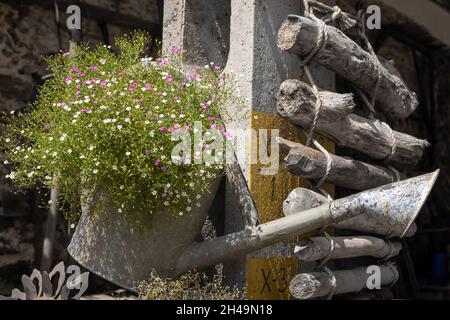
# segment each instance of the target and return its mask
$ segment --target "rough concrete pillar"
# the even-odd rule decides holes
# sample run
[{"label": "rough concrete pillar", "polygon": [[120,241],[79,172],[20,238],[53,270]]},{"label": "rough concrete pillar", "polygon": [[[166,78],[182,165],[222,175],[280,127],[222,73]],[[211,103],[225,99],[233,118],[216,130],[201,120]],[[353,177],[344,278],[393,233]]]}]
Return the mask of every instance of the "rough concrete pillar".
[{"label": "rough concrete pillar", "polygon": [[165,0],[164,5],[163,38],[163,51],[169,52],[174,46],[182,49],[186,64],[197,65],[202,65],[213,62],[224,67],[227,58],[229,45],[230,0],[218,0],[214,1],[202,0]]}]

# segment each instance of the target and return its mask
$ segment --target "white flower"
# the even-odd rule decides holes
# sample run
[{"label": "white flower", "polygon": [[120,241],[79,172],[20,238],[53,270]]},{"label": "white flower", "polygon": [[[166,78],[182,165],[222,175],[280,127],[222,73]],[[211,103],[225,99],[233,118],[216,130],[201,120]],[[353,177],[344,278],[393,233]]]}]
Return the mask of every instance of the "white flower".
[{"label": "white flower", "polygon": [[98,172],[97,168],[96,170],[95,168],[93,171],[94,174],[97,174]]},{"label": "white flower", "polygon": [[8,160],[6,160],[3,162],[5,165],[9,164]]},{"label": "white flower", "polygon": [[157,191],[156,190],[152,190],[151,194],[154,196],[158,195],[157,194]]},{"label": "white flower", "polygon": [[9,143],[11,141],[9,140],[11,139],[7,138],[5,139],[6,143]]},{"label": "white flower", "polygon": [[131,111],[131,107],[127,107],[126,110],[127,111]]},{"label": "white flower", "polygon": [[124,154],[126,154],[126,156],[130,156],[131,154],[132,153],[128,151]]},{"label": "white flower", "polygon": [[122,125],[118,125],[117,128],[119,130],[123,129],[122,128]]},{"label": "white flower", "polygon": [[112,168],[113,170],[117,170],[119,168],[115,165],[113,165]]},{"label": "white flower", "polygon": [[118,213],[122,213],[123,211],[120,207],[117,211]]},{"label": "white flower", "polygon": [[186,209],[187,212],[190,212],[192,208],[188,206]]},{"label": "white flower", "polygon": [[79,158],[81,159],[85,159],[85,155],[82,154],[82,156],[81,154]]},{"label": "white flower", "polygon": [[155,136],[155,132],[153,131],[152,130],[149,134],[149,136],[153,138]]},{"label": "white flower", "polygon": [[88,147],[89,152],[90,151],[93,151],[95,147],[91,145],[91,146]]},{"label": "white flower", "polygon": [[72,149],[68,149],[67,151],[70,155],[72,153]]},{"label": "white flower", "polygon": [[179,212],[178,214],[179,216],[183,216],[183,212]]},{"label": "white flower", "polygon": [[125,118],[124,121],[128,123],[130,123],[130,119],[129,118]]},{"label": "white flower", "polygon": [[123,190],[125,188],[124,185],[120,185],[119,189],[120,187],[120,190]]}]

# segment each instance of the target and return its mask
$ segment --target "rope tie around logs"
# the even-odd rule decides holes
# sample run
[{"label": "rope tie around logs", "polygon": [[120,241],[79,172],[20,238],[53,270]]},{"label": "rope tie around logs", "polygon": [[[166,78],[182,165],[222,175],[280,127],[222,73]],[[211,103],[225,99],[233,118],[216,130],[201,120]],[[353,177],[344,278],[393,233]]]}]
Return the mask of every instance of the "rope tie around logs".
[{"label": "rope tie around logs", "polygon": [[331,236],[325,231],[322,232],[323,235],[329,242],[330,249],[329,249],[325,258],[319,263],[318,267],[320,268],[325,266],[326,264],[330,259],[335,250],[335,243]]},{"label": "rope tie around logs", "polygon": [[[315,103],[313,121],[307,136],[306,146],[311,146],[312,144],[325,155],[327,162],[326,172],[320,180],[316,183],[315,187],[324,195],[331,199],[331,196],[321,187],[328,177],[332,169],[332,160],[331,156],[328,152],[319,142],[314,139],[315,132],[322,108],[322,101],[320,97],[320,92],[310,71],[308,65],[318,52],[326,45],[327,39],[327,26],[325,22],[315,16],[312,9],[309,5],[309,0],[304,0],[305,16],[317,22],[319,27],[319,30],[315,45],[308,55],[304,59],[301,66],[305,73],[312,88],[313,93],[315,97]],[[334,17],[335,21],[339,16],[338,12]]]},{"label": "rope tie around logs", "polygon": [[326,296],[326,300],[332,300],[336,292],[337,288],[337,280],[335,275],[334,274],[328,267],[324,266],[323,268],[322,266],[323,271],[327,273],[330,279],[331,289],[327,297]]}]

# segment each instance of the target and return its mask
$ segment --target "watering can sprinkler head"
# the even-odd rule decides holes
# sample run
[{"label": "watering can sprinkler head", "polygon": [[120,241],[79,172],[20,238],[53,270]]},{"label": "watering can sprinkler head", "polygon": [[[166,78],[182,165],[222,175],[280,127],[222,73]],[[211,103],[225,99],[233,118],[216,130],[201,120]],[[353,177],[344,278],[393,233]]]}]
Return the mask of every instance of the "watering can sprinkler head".
[{"label": "watering can sprinkler head", "polygon": [[[298,188],[292,191],[283,204],[283,211],[286,216],[296,214],[300,214],[304,211],[327,203],[331,203],[331,209],[335,211],[335,216],[340,216],[339,221],[332,226],[338,229],[348,229],[387,236],[396,237],[412,236],[416,232],[416,227],[413,223],[425,201],[431,191],[434,184],[439,173],[439,170],[434,172],[413,178],[359,193],[355,195],[341,199],[332,202],[325,197],[311,190],[303,188]],[[341,219],[346,216],[351,218],[341,220]]]},{"label": "watering can sprinkler head", "polygon": [[439,174],[439,169],[434,172],[430,173],[376,188],[366,191],[341,199],[333,201],[330,205],[331,214],[337,217],[342,222],[341,217],[352,217],[356,215],[368,215],[372,218],[374,223],[401,225],[401,232],[400,237],[403,237],[415,220],[426,200],[431,192],[434,185]]}]

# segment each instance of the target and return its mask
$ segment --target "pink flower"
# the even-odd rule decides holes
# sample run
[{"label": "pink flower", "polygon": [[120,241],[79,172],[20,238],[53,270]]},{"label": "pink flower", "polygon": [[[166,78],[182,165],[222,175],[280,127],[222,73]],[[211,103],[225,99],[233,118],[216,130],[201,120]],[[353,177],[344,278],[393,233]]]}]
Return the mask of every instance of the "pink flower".
[{"label": "pink flower", "polygon": [[170,75],[168,75],[165,80],[167,82],[165,83],[172,84],[173,82],[173,77]]},{"label": "pink flower", "polygon": [[145,85],[145,89],[146,91],[150,91],[152,88],[151,84],[150,83],[146,83]]},{"label": "pink flower", "polygon": [[191,72],[187,72],[186,74],[186,78],[191,79],[193,79],[195,75]]},{"label": "pink flower", "polygon": [[98,66],[92,66],[88,68],[90,69],[89,70],[94,72],[98,70],[99,69]]},{"label": "pink flower", "polygon": [[215,117],[211,116],[208,116],[208,120],[213,121],[215,120]]},{"label": "pink flower", "polygon": [[167,58],[158,58],[156,61],[163,65],[167,65],[169,63],[169,59]]},{"label": "pink flower", "polygon": [[163,166],[160,168],[162,172],[166,172],[167,171],[167,167],[165,166]]},{"label": "pink flower", "polygon": [[173,47],[172,49],[172,53],[177,54],[179,54],[181,51],[181,49],[177,47]]},{"label": "pink flower", "polygon": [[232,136],[231,132],[225,131],[224,130],[223,134],[226,139],[229,140],[233,137]]},{"label": "pink flower", "polygon": [[89,109],[82,109],[81,108],[80,113],[90,113],[93,111]]},{"label": "pink flower", "polygon": [[166,128],[164,127],[160,127],[160,130],[161,132],[165,132]]},{"label": "pink flower", "polygon": [[216,124],[211,124],[211,128],[214,129],[218,128],[217,127]]},{"label": "pink flower", "polygon": [[200,106],[204,109],[208,109],[210,107],[211,103],[211,101],[209,101],[205,103],[200,104],[202,105]]},{"label": "pink flower", "polygon": [[193,69],[195,70],[199,70],[202,68],[199,66],[194,66]]},{"label": "pink flower", "polygon": [[72,77],[66,77],[65,80],[66,83],[68,84],[72,83],[73,79]]},{"label": "pink flower", "polygon": [[108,83],[107,81],[103,80],[101,80],[100,85],[103,89],[104,88],[107,87]]},{"label": "pink flower", "polygon": [[188,131],[190,130],[190,127],[187,125],[185,125],[184,128],[187,132]]},{"label": "pink flower", "polygon": [[66,58],[70,56],[70,52],[65,52],[62,54],[63,58]]},{"label": "pink flower", "polygon": [[77,74],[78,77],[84,77],[85,75],[85,73],[81,71],[78,71]]},{"label": "pink flower", "polygon": [[155,166],[159,166],[161,162],[160,158],[159,160],[158,158],[155,162]]},{"label": "pink flower", "polygon": [[179,96],[175,96],[174,99],[174,100],[176,103],[180,103],[181,102],[181,98]]},{"label": "pink flower", "polygon": [[71,67],[69,71],[72,72],[77,72],[78,70],[79,69],[75,66]]},{"label": "pink flower", "polygon": [[216,65],[214,66],[214,70],[219,70],[222,68],[220,66]]}]

